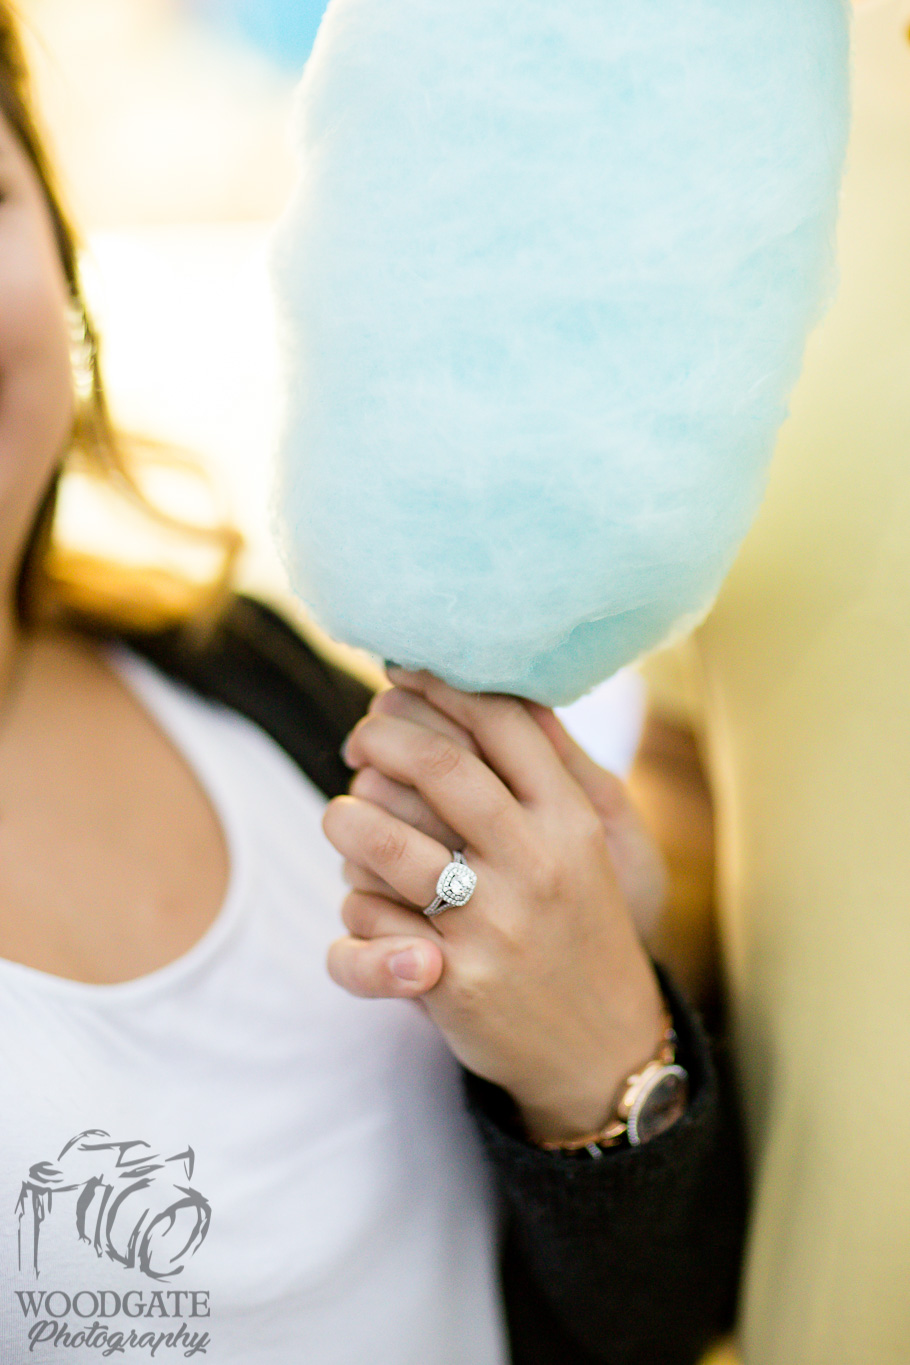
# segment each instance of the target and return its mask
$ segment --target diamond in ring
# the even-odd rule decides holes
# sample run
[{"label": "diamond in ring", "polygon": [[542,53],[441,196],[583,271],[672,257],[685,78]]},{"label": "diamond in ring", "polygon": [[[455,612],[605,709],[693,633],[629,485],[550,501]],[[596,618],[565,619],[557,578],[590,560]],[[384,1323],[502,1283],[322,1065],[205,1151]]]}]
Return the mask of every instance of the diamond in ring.
[{"label": "diamond in ring", "polygon": [[465,905],[471,897],[477,884],[477,876],[466,863],[462,854],[457,851],[453,855],[453,859],[442,871],[437,882],[435,900],[422,912],[430,918],[446,909]]},{"label": "diamond in ring", "polygon": [[477,876],[465,863],[451,862],[443,871],[437,883],[436,894],[453,906],[462,906],[469,900],[476,886]]}]

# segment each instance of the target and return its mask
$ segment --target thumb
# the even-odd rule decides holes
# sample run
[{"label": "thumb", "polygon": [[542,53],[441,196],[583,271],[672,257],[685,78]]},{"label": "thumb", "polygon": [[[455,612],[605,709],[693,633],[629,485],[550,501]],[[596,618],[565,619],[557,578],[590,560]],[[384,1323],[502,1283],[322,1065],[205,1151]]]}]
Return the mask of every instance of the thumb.
[{"label": "thumb", "polygon": [[331,979],[352,995],[367,998],[410,998],[419,996],[431,990],[441,979],[444,963],[441,947],[423,937],[383,936],[368,940],[349,936],[337,940],[329,946],[327,965]]}]

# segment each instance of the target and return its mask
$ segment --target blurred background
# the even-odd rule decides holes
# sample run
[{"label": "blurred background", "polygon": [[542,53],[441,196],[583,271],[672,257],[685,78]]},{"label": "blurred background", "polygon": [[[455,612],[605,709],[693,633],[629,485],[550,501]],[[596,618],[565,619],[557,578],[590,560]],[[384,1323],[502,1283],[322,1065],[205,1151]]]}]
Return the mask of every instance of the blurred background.
[{"label": "blurred background", "polygon": [[[278,399],[266,252],[269,232],[287,197],[295,169],[288,132],[292,94],[323,11],[317,0],[20,0],[33,70],[65,193],[83,234],[85,287],[103,340],[104,367],[115,417],[121,425],[187,448],[207,466],[224,489],[229,514],[247,536],[249,548],[242,566],[243,585],[275,597],[285,592],[285,579],[269,536],[268,498]],[[78,503],[66,513],[91,523],[92,508]],[[91,538],[110,534],[100,521],[85,528]]]},{"label": "blurred background", "polygon": [[[316,0],[18,0],[36,85],[66,198],[83,233],[85,290],[102,338],[104,367],[113,413],[121,426],[190,450],[224,491],[227,514],[247,537],[240,584],[298,614],[270,533],[269,496],[280,399],[267,264],[268,237],[293,185],[295,166],[289,130],[294,90],[313,43],[326,3]],[[600,761],[621,772],[631,761],[643,710],[643,689],[637,675],[626,673],[568,711],[570,727]],[[62,511],[75,539],[127,554],[103,509],[75,481]],[[197,509],[177,502],[173,509],[193,516]]]}]

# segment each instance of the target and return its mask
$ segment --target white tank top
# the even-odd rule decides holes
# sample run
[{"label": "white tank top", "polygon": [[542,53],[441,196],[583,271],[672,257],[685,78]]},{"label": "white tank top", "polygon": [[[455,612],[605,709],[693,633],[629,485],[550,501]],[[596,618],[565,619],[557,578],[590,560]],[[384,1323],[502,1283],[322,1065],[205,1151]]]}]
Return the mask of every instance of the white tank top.
[{"label": "white tank top", "polygon": [[325,970],[325,948],[340,933],[341,863],[321,833],[322,798],[278,747],[253,724],[178,687],[135,656],[117,650],[111,661],[178,747],[203,783],[223,824],[232,867],[225,902],[207,933],[181,958],[136,980],[108,986],[73,982],[0,958],[0,1360],[4,1362],[173,1361],[192,1358],[228,1365],[497,1365],[508,1359],[499,1301],[493,1197],[475,1133],[462,1105],[458,1068],[418,1004],[352,999],[332,983]]}]

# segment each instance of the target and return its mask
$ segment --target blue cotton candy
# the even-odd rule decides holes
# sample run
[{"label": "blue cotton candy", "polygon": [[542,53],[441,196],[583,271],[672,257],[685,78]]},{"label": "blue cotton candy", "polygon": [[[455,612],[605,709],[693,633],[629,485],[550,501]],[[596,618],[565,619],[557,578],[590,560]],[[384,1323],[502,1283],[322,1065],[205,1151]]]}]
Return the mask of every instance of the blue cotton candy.
[{"label": "blue cotton candy", "polygon": [[848,2],[839,0],[331,0],[300,90],[296,124],[302,175],[276,239],[273,261],[287,371],[279,498],[282,543],[294,586],[330,634],[412,668],[427,668],[461,689],[515,692],[549,704],[566,703],[706,612],[757,509],[807,334],[830,295],[837,192],[847,134]]}]

